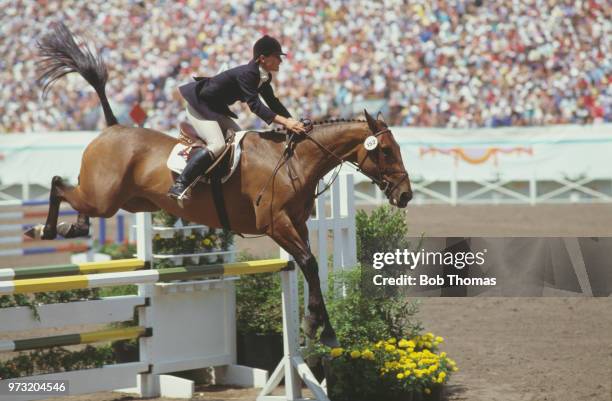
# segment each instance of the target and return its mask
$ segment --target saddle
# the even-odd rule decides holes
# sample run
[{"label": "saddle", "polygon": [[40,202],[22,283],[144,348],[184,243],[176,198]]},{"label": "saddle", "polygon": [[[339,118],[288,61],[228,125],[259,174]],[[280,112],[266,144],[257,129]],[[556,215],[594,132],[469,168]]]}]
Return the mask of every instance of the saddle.
[{"label": "saddle", "polygon": [[[225,138],[225,146],[222,151],[217,157],[207,171],[203,172],[203,177],[199,180],[207,182],[207,177],[213,176],[225,177],[231,174],[235,151],[236,147],[232,145],[236,136],[234,130],[228,129]],[[186,147],[178,154],[184,158],[186,162],[190,159],[192,150],[199,147],[206,147],[206,141],[199,136],[195,128],[187,122],[181,122],[179,126],[179,143]]]}]

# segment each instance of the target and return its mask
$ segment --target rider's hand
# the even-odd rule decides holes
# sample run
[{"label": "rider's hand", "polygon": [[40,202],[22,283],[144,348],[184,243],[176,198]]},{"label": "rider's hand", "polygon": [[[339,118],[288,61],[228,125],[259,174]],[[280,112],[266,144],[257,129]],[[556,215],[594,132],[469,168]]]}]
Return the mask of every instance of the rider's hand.
[{"label": "rider's hand", "polygon": [[306,130],[302,122],[295,120],[291,118],[287,118],[284,125],[288,130],[298,133],[305,133]]}]

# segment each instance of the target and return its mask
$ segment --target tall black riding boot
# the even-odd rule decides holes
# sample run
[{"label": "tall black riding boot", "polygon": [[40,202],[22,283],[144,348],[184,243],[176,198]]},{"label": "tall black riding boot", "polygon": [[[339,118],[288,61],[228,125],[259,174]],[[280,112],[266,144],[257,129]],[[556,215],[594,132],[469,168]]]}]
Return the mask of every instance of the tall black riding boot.
[{"label": "tall black riding boot", "polygon": [[187,195],[183,194],[193,181],[194,181],[208,169],[214,160],[212,152],[205,148],[197,148],[191,151],[195,152],[188,161],[186,167],[176,180],[172,187],[168,191],[167,195],[172,198],[179,199],[182,194],[182,199],[188,199]]}]

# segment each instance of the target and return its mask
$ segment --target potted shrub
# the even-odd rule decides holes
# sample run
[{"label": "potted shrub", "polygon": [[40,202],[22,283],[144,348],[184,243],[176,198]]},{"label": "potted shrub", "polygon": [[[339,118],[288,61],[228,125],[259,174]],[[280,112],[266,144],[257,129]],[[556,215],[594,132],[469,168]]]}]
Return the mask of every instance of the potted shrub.
[{"label": "potted shrub", "polygon": [[273,371],[283,356],[281,292],[280,279],[278,274],[243,275],[236,283],[237,347],[237,354],[238,364]]}]

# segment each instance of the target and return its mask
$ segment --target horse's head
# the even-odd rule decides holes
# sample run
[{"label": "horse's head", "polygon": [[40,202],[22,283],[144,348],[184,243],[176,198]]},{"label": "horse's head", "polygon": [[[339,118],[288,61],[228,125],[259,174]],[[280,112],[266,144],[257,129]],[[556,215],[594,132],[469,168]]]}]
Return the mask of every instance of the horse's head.
[{"label": "horse's head", "polygon": [[356,160],[361,170],[377,184],[385,194],[391,204],[401,208],[405,207],[412,197],[412,190],[408,175],[403,164],[400,148],[379,111],[376,120],[364,110],[369,129],[371,133],[357,151]]}]

